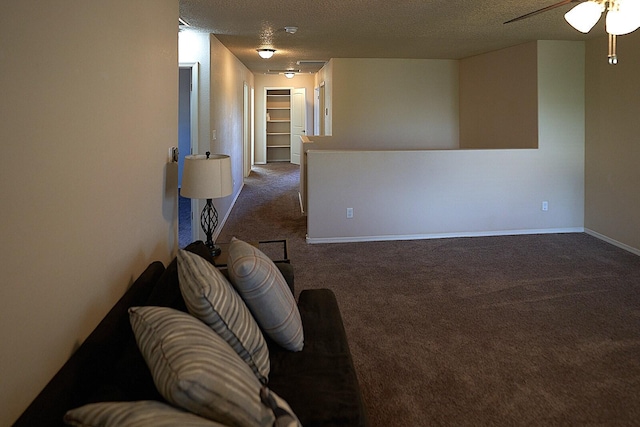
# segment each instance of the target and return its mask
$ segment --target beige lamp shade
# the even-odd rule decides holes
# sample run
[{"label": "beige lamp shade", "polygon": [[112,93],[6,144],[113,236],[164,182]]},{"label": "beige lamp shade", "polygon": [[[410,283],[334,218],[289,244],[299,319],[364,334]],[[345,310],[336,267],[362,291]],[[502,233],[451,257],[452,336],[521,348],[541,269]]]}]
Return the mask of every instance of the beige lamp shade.
[{"label": "beige lamp shade", "polygon": [[208,159],[206,155],[193,155],[185,156],[181,190],[181,195],[186,198],[205,199],[211,199],[223,197],[232,194],[233,188],[233,184],[231,172],[231,161],[229,155],[211,154]]}]

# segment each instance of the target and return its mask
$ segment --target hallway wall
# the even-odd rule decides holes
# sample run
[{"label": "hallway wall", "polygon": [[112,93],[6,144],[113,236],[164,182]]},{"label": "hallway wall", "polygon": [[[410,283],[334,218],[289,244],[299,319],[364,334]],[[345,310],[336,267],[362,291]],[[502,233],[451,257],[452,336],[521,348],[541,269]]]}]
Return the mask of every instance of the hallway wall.
[{"label": "hallway wall", "polygon": [[177,168],[168,159],[169,147],[176,145],[178,104],[177,36],[178,0],[43,1],[23,0],[3,2],[0,17],[0,132],[5,162],[0,169],[0,239],[2,243],[0,301],[0,426],[10,426],[137,277],[153,259],[168,263],[177,249]]}]

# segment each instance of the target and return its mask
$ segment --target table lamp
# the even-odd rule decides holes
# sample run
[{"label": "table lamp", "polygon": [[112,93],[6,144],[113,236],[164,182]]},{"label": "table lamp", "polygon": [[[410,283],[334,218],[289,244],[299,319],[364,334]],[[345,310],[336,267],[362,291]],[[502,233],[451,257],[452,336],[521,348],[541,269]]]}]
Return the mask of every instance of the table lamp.
[{"label": "table lamp", "polygon": [[193,155],[185,156],[184,166],[182,178],[181,195],[186,198],[207,200],[200,217],[201,226],[207,238],[205,243],[214,257],[220,253],[220,248],[213,243],[213,234],[218,224],[218,213],[211,199],[225,197],[233,193],[233,184],[231,170],[231,161],[229,155],[213,154],[207,151],[205,155]]}]

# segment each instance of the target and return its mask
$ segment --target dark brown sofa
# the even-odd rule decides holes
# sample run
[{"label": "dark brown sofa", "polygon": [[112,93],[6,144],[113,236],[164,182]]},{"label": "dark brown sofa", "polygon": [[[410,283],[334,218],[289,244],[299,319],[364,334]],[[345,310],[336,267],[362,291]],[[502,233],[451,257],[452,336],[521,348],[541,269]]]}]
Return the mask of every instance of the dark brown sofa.
[{"label": "dark brown sofa", "polygon": [[[144,305],[165,306],[187,311],[178,286],[177,262],[175,258],[166,268],[159,262],[151,263],[84,342],[36,398],[13,426],[63,426],[63,415],[68,410],[88,403],[106,401],[164,400],[156,390],[151,374],[137,346],[129,322],[128,307]],[[268,340],[271,364],[269,387],[288,402],[304,427],[327,426],[367,426],[366,414],[339,309],[333,292],[326,288],[301,291],[298,301],[298,306],[303,323],[305,344],[302,352],[289,352]],[[294,285],[293,266],[287,263],[276,263],[292,290]],[[185,248],[213,262],[205,245],[201,242],[196,242]]]}]

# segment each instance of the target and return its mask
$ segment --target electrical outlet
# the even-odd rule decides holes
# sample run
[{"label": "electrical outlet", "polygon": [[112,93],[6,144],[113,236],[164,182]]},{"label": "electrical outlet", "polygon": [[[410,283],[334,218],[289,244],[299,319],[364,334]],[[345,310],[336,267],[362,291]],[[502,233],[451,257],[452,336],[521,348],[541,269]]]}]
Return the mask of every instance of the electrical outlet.
[{"label": "electrical outlet", "polygon": [[354,213],[353,208],[347,208],[346,211],[346,217],[349,219],[353,218]]},{"label": "electrical outlet", "polygon": [[548,205],[548,201],[543,201],[542,204],[542,208],[541,206],[542,211],[548,211],[549,207]]},{"label": "electrical outlet", "polygon": [[215,141],[217,138],[217,132],[216,130],[212,130],[212,141]]}]

